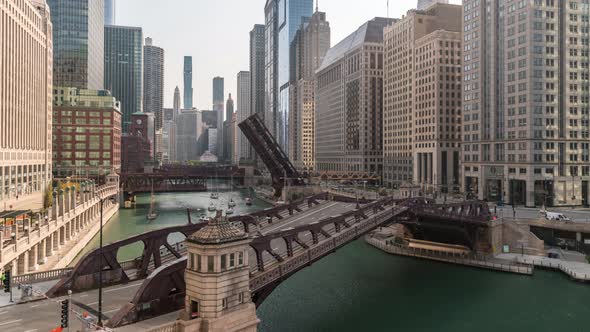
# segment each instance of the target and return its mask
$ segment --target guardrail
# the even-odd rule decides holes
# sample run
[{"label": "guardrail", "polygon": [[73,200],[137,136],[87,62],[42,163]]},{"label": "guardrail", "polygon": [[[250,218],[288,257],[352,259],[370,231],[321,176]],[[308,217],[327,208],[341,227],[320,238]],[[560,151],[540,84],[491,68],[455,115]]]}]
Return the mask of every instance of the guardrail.
[{"label": "guardrail", "polygon": [[543,259],[532,259],[520,257],[517,257],[517,261],[521,263],[530,264],[541,267],[559,270],[571,277],[571,278],[579,281],[586,282],[590,281],[590,274],[587,273],[577,272],[571,267],[569,267],[564,263],[554,263],[550,261],[547,261]]},{"label": "guardrail", "polygon": [[180,331],[180,327],[179,323],[175,321],[176,322],[168,323],[168,324],[157,327],[147,330],[147,332],[178,332]]},{"label": "guardrail", "polygon": [[36,282],[48,281],[53,280],[62,279],[60,278],[67,277],[72,272],[73,268],[69,267],[71,268],[67,268],[45,271],[39,272],[21,275],[14,276],[13,275],[11,279],[13,284],[30,284]]}]

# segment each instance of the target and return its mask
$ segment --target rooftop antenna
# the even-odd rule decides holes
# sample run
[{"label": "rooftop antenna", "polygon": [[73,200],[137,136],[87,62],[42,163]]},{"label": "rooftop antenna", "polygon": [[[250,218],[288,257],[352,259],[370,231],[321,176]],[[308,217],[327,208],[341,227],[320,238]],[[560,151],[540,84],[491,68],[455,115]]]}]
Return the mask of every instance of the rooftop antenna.
[{"label": "rooftop antenna", "polygon": [[389,0],[387,0],[387,18],[390,18],[389,13]]},{"label": "rooftop antenna", "polygon": [[319,0],[316,0],[316,12],[319,12]]}]

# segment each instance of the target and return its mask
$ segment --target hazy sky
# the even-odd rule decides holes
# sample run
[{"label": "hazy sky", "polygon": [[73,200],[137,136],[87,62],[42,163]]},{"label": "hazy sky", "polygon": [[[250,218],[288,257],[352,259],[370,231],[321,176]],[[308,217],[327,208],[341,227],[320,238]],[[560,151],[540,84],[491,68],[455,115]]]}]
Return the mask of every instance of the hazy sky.
[{"label": "hazy sky", "polygon": [[[212,77],[221,76],[225,78],[225,96],[231,93],[235,101],[237,73],[242,70],[249,70],[249,32],[255,24],[264,24],[264,5],[267,0],[117,0],[116,24],[120,25],[139,26],[143,28],[144,37],[152,37],[155,45],[165,48],[165,107],[172,107],[173,93],[175,86],[179,86],[182,95],[183,88],[183,55],[193,55],[193,72],[194,106],[200,109],[212,109]],[[330,23],[332,34],[332,45],[336,44],[366,21],[376,16],[387,16],[387,0],[320,0],[319,9],[327,13],[327,18]],[[390,17],[400,17],[416,5],[417,0],[390,0]],[[450,3],[460,4],[462,0],[450,0]]]}]

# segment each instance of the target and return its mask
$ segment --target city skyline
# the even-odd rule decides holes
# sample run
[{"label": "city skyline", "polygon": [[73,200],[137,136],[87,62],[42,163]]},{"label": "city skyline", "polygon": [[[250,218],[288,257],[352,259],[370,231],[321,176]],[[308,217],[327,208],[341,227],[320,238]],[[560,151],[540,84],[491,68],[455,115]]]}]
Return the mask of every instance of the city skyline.
[{"label": "city skyline", "polygon": [[[183,60],[185,55],[193,56],[193,69],[194,107],[205,110],[210,109],[212,100],[211,81],[216,76],[224,77],[226,81],[226,98],[228,93],[237,94],[237,72],[249,69],[249,32],[255,24],[264,24],[264,7],[266,0],[253,0],[245,2],[236,0],[221,0],[204,4],[185,0],[180,0],[176,6],[170,6],[165,3],[153,0],[127,0],[117,2],[116,15],[116,24],[142,27],[145,35],[159,41],[159,46],[167,51],[164,95],[165,95],[164,107],[172,107],[174,87],[183,85]],[[365,22],[377,16],[387,17],[387,0],[367,0],[357,10],[351,11],[338,0],[322,0],[319,4],[319,10],[327,13],[332,29],[332,47]],[[416,7],[416,1],[389,1],[389,17],[399,18],[409,10]],[[193,22],[199,22],[199,26],[209,26],[214,33],[197,33]],[[223,13],[225,22],[233,22],[225,27],[218,21],[219,15],[211,15],[216,12]],[[450,4],[460,4],[461,0],[449,0]],[[181,6],[187,10],[178,11]],[[229,51],[219,51],[228,49],[229,44]]]}]

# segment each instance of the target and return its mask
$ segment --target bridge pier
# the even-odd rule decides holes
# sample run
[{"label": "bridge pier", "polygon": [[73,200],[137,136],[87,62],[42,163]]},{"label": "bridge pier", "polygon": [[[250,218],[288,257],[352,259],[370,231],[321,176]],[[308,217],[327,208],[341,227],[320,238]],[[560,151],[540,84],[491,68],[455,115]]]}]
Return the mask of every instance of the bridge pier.
[{"label": "bridge pier", "polygon": [[255,332],[260,321],[256,315],[256,309],[251,299],[248,255],[250,239],[246,233],[231,225],[227,219],[218,211],[216,218],[212,219],[209,224],[191,236],[186,239],[189,256],[185,276],[186,286],[185,309],[180,315],[179,330],[183,332]]},{"label": "bridge pier", "polygon": [[38,259],[37,246],[32,246],[29,252],[29,271],[36,271],[38,268]]}]

